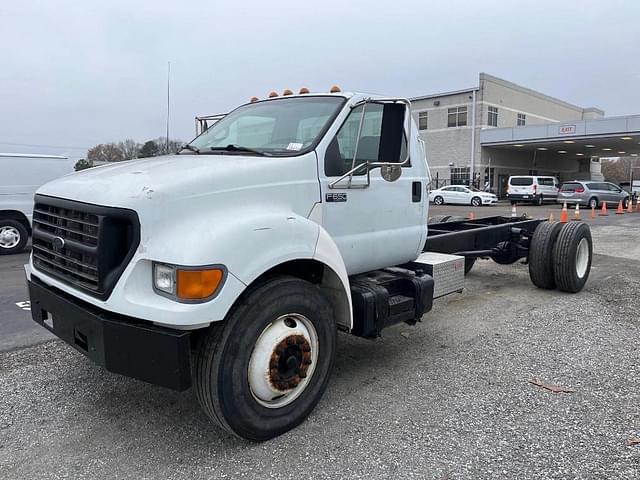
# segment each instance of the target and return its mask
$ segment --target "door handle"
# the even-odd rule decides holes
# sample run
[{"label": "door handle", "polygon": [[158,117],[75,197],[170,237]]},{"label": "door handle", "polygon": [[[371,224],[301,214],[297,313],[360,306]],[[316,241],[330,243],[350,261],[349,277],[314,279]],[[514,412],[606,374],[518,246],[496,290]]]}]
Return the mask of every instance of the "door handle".
[{"label": "door handle", "polygon": [[414,181],[412,184],[412,202],[416,203],[421,201],[422,195],[422,183],[418,181]]}]

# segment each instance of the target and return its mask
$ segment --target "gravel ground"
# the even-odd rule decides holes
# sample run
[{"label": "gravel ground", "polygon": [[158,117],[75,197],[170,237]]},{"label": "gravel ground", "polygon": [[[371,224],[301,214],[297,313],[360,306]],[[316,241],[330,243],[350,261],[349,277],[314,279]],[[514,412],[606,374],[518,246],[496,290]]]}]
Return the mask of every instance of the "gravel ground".
[{"label": "gravel ground", "polygon": [[[640,446],[627,446],[625,441],[640,434],[640,258],[596,255],[591,278],[582,294],[571,295],[539,290],[531,286],[525,265],[503,266],[480,260],[469,276],[466,292],[441,299],[417,327],[402,325],[390,328],[375,342],[340,334],[336,373],[323,399],[309,419],[298,428],[270,442],[254,445],[229,436],[210,424],[200,410],[192,392],[178,393],[107,373],[59,341],[0,354],[0,478],[325,478],[519,479],[524,478],[640,478]],[[574,392],[553,393],[528,382],[536,377]],[[594,228],[595,241],[608,242],[606,227]],[[639,239],[640,229],[630,222],[627,230]]]}]

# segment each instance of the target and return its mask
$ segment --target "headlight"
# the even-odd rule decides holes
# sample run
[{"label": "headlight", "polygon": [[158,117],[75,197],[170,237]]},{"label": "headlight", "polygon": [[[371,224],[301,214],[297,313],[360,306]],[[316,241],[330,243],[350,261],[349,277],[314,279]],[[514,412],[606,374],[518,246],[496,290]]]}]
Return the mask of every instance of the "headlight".
[{"label": "headlight", "polygon": [[186,267],[153,262],[153,283],[155,291],[158,293],[178,301],[191,302],[199,302],[208,300],[214,297],[220,289],[226,277],[226,269],[221,265],[197,267]]},{"label": "headlight", "polygon": [[156,289],[171,295],[175,294],[175,267],[158,263],[154,263],[154,285]]}]

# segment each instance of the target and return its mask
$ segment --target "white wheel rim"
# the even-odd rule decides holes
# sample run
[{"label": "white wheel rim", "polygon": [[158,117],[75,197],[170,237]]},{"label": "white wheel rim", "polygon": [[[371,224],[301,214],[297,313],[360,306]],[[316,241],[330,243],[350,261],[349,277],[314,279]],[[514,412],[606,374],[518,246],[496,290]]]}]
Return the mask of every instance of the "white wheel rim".
[{"label": "white wheel rim", "polygon": [[248,374],[249,387],[253,397],[260,404],[268,408],[280,408],[291,403],[302,394],[309,382],[314,372],[318,357],[319,342],[316,330],[312,323],[303,314],[291,313],[279,317],[266,327],[256,341],[254,348],[249,361]]},{"label": "white wheel rim", "polygon": [[13,248],[19,244],[20,240],[20,233],[16,227],[10,226],[4,226],[0,228],[0,248],[8,249]]},{"label": "white wheel rim", "polygon": [[587,238],[583,238],[579,243],[577,248],[576,255],[576,273],[579,278],[583,278],[586,273],[588,267],[589,261],[589,246]]}]

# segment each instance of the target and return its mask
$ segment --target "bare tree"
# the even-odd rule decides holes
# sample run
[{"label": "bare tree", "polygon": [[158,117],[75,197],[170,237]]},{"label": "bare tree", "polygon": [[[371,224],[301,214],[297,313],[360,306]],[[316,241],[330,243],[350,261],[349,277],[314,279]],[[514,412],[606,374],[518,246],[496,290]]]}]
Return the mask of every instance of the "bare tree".
[{"label": "bare tree", "polygon": [[126,140],[118,143],[118,148],[120,149],[125,160],[137,158],[140,147],[138,143],[131,139]]},{"label": "bare tree", "polygon": [[154,140],[157,146],[158,146],[158,150],[157,155],[166,155],[175,154],[183,143],[185,143],[180,140],[170,138],[168,142],[166,137],[160,137]]},{"label": "bare tree", "polygon": [[122,151],[117,144],[113,143],[109,143],[105,144],[99,144],[92,148],[88,150],[87,155],[87,160],[92,161],[98,161],[115,162],[124,160],[124,156]]},{"label": "bare tree", "polygon": [[638,160],[633,157],[621,157],[616,159],[612,159],[602,160],[602,173],[606,180],[617,184],[630,181],[631,177],[632,168],[633,166],[633,176],[635,180],[640,179],[640,169],[635,168],[640,166]]}]

